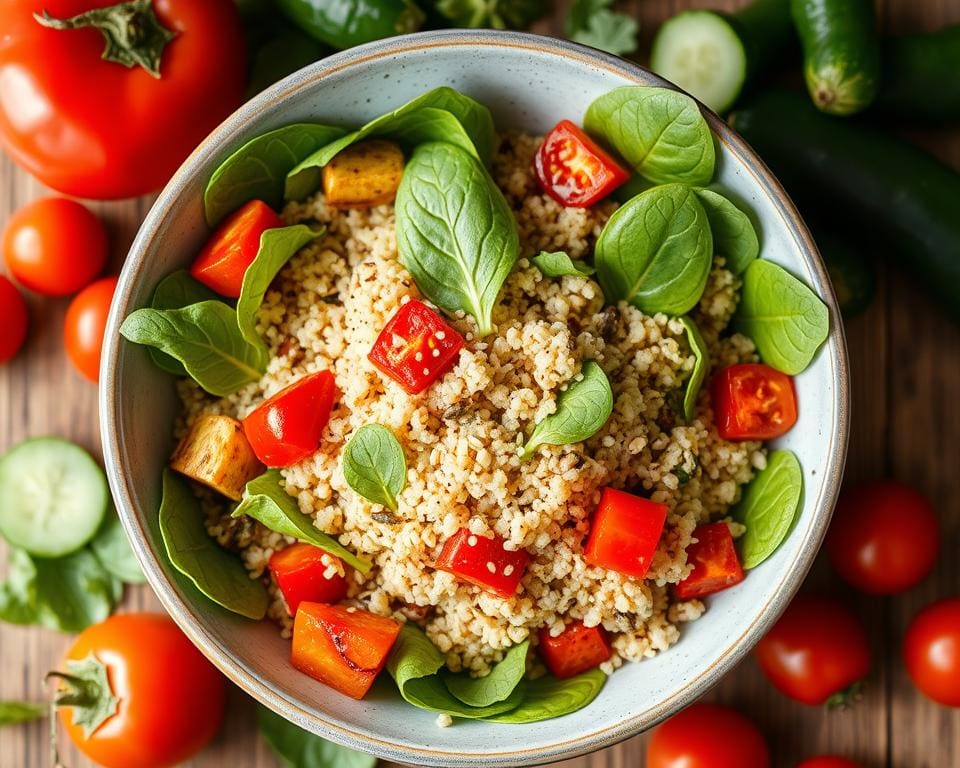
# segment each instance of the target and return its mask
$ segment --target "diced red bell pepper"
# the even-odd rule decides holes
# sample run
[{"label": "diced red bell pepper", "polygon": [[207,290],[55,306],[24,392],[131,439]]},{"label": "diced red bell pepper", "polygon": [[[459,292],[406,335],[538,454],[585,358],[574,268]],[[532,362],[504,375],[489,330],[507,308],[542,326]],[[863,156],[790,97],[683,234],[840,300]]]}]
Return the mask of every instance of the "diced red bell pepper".
[{"label": "diced red bell pepper", "polygon": [[389,653],[401,629],[401,622],[362,610],[320,603],[302,602],[295,617],[291,661],[295,668],[346,695],[358,700],[363,698],[386,662]]},{"label": "diced red bell pepper", "polygon": [[269,467],[288,467],[304,459],[317,450],[323,430],[329,419],[337,393],[334,376],[328,371],[322,371],[304,377],[283,389],[251,411],[243,421],[244,431],[254,452],[261,462]]},{"label": "diced red bell pepper", "polygon": [[725,523],[720,522],[699,526],[692,535],[699,541],[687,547],[687,560],[694,566],[687,578],[675,587],[674,593],[677,598],[684,600],[702,597],[713,594],[743,581],[744,575],[729,526]]},{"label": "diced red bell pepper", "polygon": [[797,406],[792,377],[764,364],[738,364],[721,369],[711,380],[712,401],[716,426],[719,434],[724,440],[766,440],[781,436],[791,429],[797,420]]},{"label": "diced red bell pepper", "polygon": [[554,637],[550,636],[549,628],[544,627],[539,630],[539,645],[543,659],[550,672],[556,677],[562,679],[575,676],[593,668],[608,660],[612,653],[607,633],[602,626],[586,627],[582,621],[577,621],[568,625],[561,634]]},{"label": "diced red bell pepper", "polygon": [[439,314],[420,301],[410,300],[399,309],[382,330],[369,355],[371,362],[381,371],[402,385],[407,392],[414,394],[421,392],[453,366],[463,345],[463,340],[459,333],[444,321]]},{"label": "diced red bell pepper", "polygon": [[629,179],[630,174],[582,130],[569,120],[562,120],[548,133],[535,155],[535,172],[541,188],[556,201],[567,207],[586,207],[606,197]]},{"label": "diced red bell pepper", "polygon": [[193,277],[221,295],[232,298],[239,298],[244,275],[258,253],[261,236],[265,230],[284,227],[284,220],[265,203],[259,200],[252,200],[230,215],[217,229],[207,242],[193,263],[190,272]]},{"label": "diced red bell pepper", "polygon": [[434,567],[453,574],[457,577],[504,598],[513,598],[530,558],[524,549],[510,550],[504,549],[504,539],[497,537],[489,538],[485,536],[472,534],[467,528],[462,528],[444,543]]},{"label": "diced red bell pepper", "polygon": [[618,490],[607,488],[603,491],[598,507],[593,516],[590,531],[584,551],[584,558],[588,564],[612,570],[642,580],[647,573],[664,527],[668,506]]},{"label": "diced red bell pepper", "polygon": [[338,571],[327,578],[326,573],[331,567],[324,563],[324,554],[329,562],[338,560],[317,547],[304,543],[296,543],[274,553],[267,564],[281,592],[290,614],[295,616],[301,602],[335,603],[343,599],[347,593],[347,580]]}]

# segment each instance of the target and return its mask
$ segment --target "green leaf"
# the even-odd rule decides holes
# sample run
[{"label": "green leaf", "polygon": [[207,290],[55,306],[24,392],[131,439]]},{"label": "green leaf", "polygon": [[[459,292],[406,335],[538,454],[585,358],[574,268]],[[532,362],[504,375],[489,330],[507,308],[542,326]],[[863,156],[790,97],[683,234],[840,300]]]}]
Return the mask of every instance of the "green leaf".
[{"label": "green leaf", "polygon": [[158,348],[181,362],[189,375],[206,391],[217,396],[225,396],[233,393],[245,384],[259,380],[265,369],[260,351],[245,340],[239,328],[236,311],[220,301],[203,301],[177,310],[140,309],[135,311],[124,320],[119,332],[129,341]]},{"label": "green leaf", "polygon": [[707,217],[693,190],[684,185],[671,184],[653,188],[635,197],[616,211],[603,228],[595,248],[595,263],[600,284],[608,303],[627,301],[649,315],[661,312],[680,316],[696,306],[706,287],[713,258],[713,241]]},{"label": "green leaf", "polygon": [[268,132],[249,141],[234,152],[216,169],[208,182],[204,194],[205,219],[212,228],[228,215],[250,200],[259,199],[278,211],[283,204],[285,183],[288,172],[318,149],[343,136],[347,132],[342,128],[319,124],[302,123],[285,126]]},{"label": "green leaf", "polygon": [[712,134],[696,103],[691,97],[671,89],[641,86],[625,86],[613,90],[595,100],[587,110],[584,125],[587,132],[604,139],[644,177],[658,184],[678,182],[694,185],[707,185],[714,174],[715,152]]},{"label": "green leaf", "polygon": [[519,256],[519,239],[516,222],[503,195],[477,160],[456,146],[443,143],[425,143],[417,148],[407,166],[397,193],[396,206],[397,243],[401,261],[413,276],[419,288],[429,300],[451,313],[461,310],[475,317],[481,337],[493,332],[491,316],[502,286]]},{"label": "green leaf", "polygon": [[398,507],[396,498],[403,489],[406,482],[406,464],[402,447],[393,432],[385,426],[377,424],[369,424],[360,428],[351,439],[343,451],[342,466],[345,480],[354,491],[373,503],[382,505],[396,512]]},{"label": "green leaf", "polygon": [[263,706],[257,705],[259,732],[284,768],[374,768],[377,762],[375,757],[340,746],[302,729]]},{"label": "green leaf", "polygon": [[684,417],[688,423],[693,420],[698,396],[703,383],[708,375],[710,367],[709,352],[707,346],[694,321],[686,315],[679,319],[686,329],[688,342],[695,359],[694,366],[687,382],[683,403]]},{"label": "green leaf", "polygon": [[574,0],[569,10],[566,22],[566,36],[573,41],[618,55],[630,54],[636,51],[639,23],[631,16],[610,10],[613,0]]},{"label": "green leaf", "polygon": [[435,9],[451,22],[451,26],[466,28],[484,28],[524,30],[533,22],[545,15],[549,5],[543,0],[437,0]]},{"label": "green leaf", "polygon": [[556,252],[541,251],[539,255],[531,257],[531,261],[545,277],[558,278],[566,276],[589,277],[595,273],[595,269],[582,261],[574,260],[565,252],[560,251]]},{"label": "green leaf", "polygon": [[707,189],[697,189],[696,194],[706,213],[712,232],[715,252],[724,257],[726,261],[726,267],[735,274],[741,274],[751,262],[759,256],[760,247],[756,232],[749,217],[724,196]]},{"label": "green leaf", "polygon": [[520,724],[538,722],[569,714],[585,707],[595,699],[607,681],[607,675],[599,669],[594,669],[563,681],[548,675],[528,682],[526,698],[518,708],[510,712],[484,719],[492,722],[510,724]]},{"label": "green leaf", "polygon": [[35,704],[26,702],[10,701],[0,701],[0,726],[17,724],[29,722],[45,717],[48,707],[44,704]]},{"label": "green leaf", "polygon": [[455,674],[445,671],[442,678],[448,690],[461,702],[471,707],[486,707],[507,699],[522,681],[526,671],[526,662],[529,646],[529,640],[525,640],[511,648],[500,662],[496,664],[487,676],[475,678],[464,672]]},{"label": "green leaf", "polygon": [[342,545],[333,537],[317,529],[312,520],[300,510],[296,500],[282,488],[282,477],[279,470],[271,469],[247,483],[242,500],[232,513],[232,517],[250,516],[271,530],[313,545],[338,558],[363,573],[368,573],[371,567],[369,562],[358,557]]},{"label": "green leaf", "polygon": [[120,581],[132,584],[138,584],[145,583],[146,579],[135,557],[129,541],[116,513],[106,515],[99,530],[89,545],[103,567]]},{"label": "green leaf", "polygon": [[757,260],[750,263],[745,272],[740,306],[734,320],[736,328],[754,340],[762,361],[783,372],[792,375],[802,372],[808,365],[829,334],[829,313],[825,304],[802,282],[778,265],[765,260]]},{"label": "green leaf", "polygon": [[184,482],[168,469],[164,469],[162,502],[159,514],[159,527],[167,554],[172,565],[192,582],[202,594],[227,610],[258,621],[265,616],[269,601],[267,591],[260,581],[250,578],[239,557],[222,548],[205,530],[203,512],[198,501]]},{"label": "green leaf", "polygon": [[[151,307],[158,310],[179,309],[195,303],[210,300],[219,300],[217,294],[195,279],[185,270],[178,270],[162,280],[155,289],[151,303]],[[180,362],[156,348],[149,347],[148,352],[155,365],[170,374],[183,377],[188,375],[186,370]]]},{"label": "green leaf", "polygon": [[766,468],[757,473],[744,492],[743,498],[734,511],[733,516],[746,526],[746,531],[739,541],[742,565],[746,569],[754,568],[773,554],[790,532],[801,498],[803,486],[802,472],[798,459],[791,451],[779,450],[768,455]]},{"label": "green leaf", "polygon": [[613,410],[614,398],[608,378],[600,366],[594,361],[586,361],[583,365],[580,379],[571,381],[558,397],[556,411],[538,423],[523,449],[521,455],[522,460],[529,460],[540,446],[547,444],[554,445],[565,445],[584,441],[594,435],[605,425]]}]

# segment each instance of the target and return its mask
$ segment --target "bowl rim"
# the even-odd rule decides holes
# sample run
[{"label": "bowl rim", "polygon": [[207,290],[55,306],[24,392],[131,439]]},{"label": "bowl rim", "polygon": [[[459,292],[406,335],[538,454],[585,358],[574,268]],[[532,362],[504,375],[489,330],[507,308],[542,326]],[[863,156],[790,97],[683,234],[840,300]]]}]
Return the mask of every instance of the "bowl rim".
[{"label": "bowl rim", "polygon": [[341,745],[370,752],[381,758],[411,764],[446,766],[519,766],[538,765],[580,756],[615,744],[652,727],[705,694],[742,660],[782,613],[799,588],[811,566],[825,534],[840,490],[849,437],[849,367],[843,324],[833,289],[812,237],[787,193],[759,157],[719,116],[700,104],[715,137],[742,161],[757,187],[772,200],[815,278],[817,293],[827,302],[832,318],[830,334],[821,354],[827,354],[838,401],[821,487],[809,535],[756,619],[722,649],[715,659],[690,684],[671,695],[654,709],[604,728],[576,735],[543,748],[470,755],[460,752],[398,745],[376,736],[372,729],[345,728],[304,709],[235,658],[209,634],[200,615],[176,593],[147,542],[146,532],[135,511],[133,479],[124,472],[124,440],[117,375],[124,348],[118,330],[130,304],[130,294],[144,266],[144,255],[196,168],[217,154],[248,121],[269,110],[296,91],[341,70],[395,54],[438,47],[463,46],[506,47],[557,56],[646,85],[653,79],[665,87],[678,88],[640,65],[571,41],[522,32],[485,30],[440,30],[403,35],[363,45],[329,56],[283,79],[247,102],[223,122],[193,151],[162,191],[142,223],[123,267],[107,324],[100,373],[99,404],[104,461],[112,494],[122,523],[148,581],[168,613],[189,638],[228,678],[259,702],[299,726]]}]

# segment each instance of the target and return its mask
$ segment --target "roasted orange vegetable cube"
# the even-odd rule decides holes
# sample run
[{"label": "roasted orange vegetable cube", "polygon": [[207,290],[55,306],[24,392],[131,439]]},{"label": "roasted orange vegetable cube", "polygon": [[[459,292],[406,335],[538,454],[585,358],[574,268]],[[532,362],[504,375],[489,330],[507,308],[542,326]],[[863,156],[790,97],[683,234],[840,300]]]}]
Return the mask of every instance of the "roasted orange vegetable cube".
[{"label": "roasted orange vegetable cube", "polygon": [[393,202],[404,171],[404,156],[399,146],[391,141],[375,139],[355,144],[341,151],[324,167],[322,172],[323,190],[327,204],[336,208],[364,208]]}]

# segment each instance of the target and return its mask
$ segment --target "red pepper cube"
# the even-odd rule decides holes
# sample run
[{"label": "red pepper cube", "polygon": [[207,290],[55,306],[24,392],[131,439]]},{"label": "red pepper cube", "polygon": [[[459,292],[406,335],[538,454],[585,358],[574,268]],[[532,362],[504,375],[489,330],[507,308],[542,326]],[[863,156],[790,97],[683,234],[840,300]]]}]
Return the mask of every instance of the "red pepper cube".
[{"label": "red pepper cube", "polygon": [[584,558],[588,564],[608,569],[642,580],[647,573],[664,527],[667,513],[667,505],[614,489],[605,488],[591,523],[591,528],[584,551]]},{"label": "red pepper cube", "polygon": [[379,370],[399,383],[411,394],[420,393],[453,366],[463,345],[463,338],[433,310],[421,301],[410,300],[399,309],[382,330],[369,355],[369,359]]},{"label": "red pepper cube", "polygon": [[192,265],[190,275],[224,297],[236,298],[240,296],[244,275],[259,251],[261,236],[265,230],[283,227],[285,222],[267,204],[259,200],[252,200],[230,215],[217,229],[209,239]]},{"label": "red pepper cube", "polygon": [[767,365],[750,363],[730,366],[718,372],[711,381],[711,390],[714,418],[719,435],[726,440],[766,440],[781,436],[791,429],[797,420],[797,407],[793,381],[791,377]]},{"label": "red pepper cube", "polygon": [[675,597],[683,600],[702,597],[713,594],[743,581],[744,575],[732,536],[727,523],[720,522],[699,526],[692,535],[698,540],[687,547],[687,560],[694,566],[688,577],[674,588]]},{"label": "red pepper cube", "polygon": [[526,550],[508,550],[504,548],[504,540],[499,537],[489,538],[485,536],[472,534],[467,528],[462,528],[444,543],[434,567],[454,574],[459,579],[466,581],[506,599],[514,596],[530,558]]},{"label": "red pepper cube", "polygon": [[302,378],[277,393],[253,410],[243,421],[244,432],[258,459],[268,467],[288,467],[306,458],[317,450],[323,430],[329,419],[337,393],[335,379],[329,371],[321,371]]},{"label": "red pepper cube", "polygon": [[384,666],[402,625],[398,621],[361,610],[320,603],[302,602],[299,607],[294,622],[291,662],[295,668],[346,695],[358,700],[363,698]]},{"label": "red pepper cube", "polygon": [[566,207],[586,207],[606,197],[629,179],[630,174],[581,129],[569,120],[561,120],[547,135],[535,155],[534,169],[541,188],[552,198]]},{"label": "red pepper cube", "polygon": [[327,573],[332,567],[324,563],[324,554],[328,562],[340,561],[319,548],[305,543],[297,543],[274,553],[268,563],[269,570],[282,593],[290,615],[296,615],[300,602],[337,603],[347,595],[347,582],[345,577],[337,572],[328,577]]},{"label": "red pepper cube", "polygon": [[542,657],[550,672],[556,677],[562,679],[572,677],[594,668],[609,659],[612,653],[607,633],[602,626],[586,627],[581,620],[568,625],[560,635],[550,636],[549,628],[544,627],[539,630],[539,645]]}]

